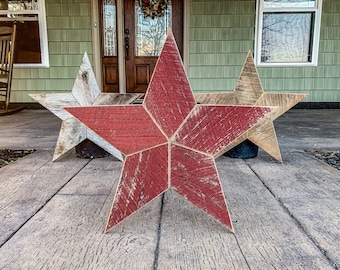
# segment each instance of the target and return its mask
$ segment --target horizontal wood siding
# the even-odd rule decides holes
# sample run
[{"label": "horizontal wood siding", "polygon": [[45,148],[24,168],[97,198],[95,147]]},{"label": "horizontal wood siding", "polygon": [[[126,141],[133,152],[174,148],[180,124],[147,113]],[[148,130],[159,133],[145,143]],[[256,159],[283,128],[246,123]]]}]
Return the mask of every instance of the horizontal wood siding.
[{"label": "horizontal wood siding", "polygon": [[[232,91],[235,85],[248,51],[254,49],[256,6],[256,0],[190,0],[189,76],[192,87],[195,92],[222,91]],[[11,102],[34,102],[27,94],[31,93],[42,93],[63,92],[71,90],[84,52],[87,51],[92,65],[91,0],[62,1],[58,0],[46,0],[47,23],[49,46],[50,68],[44,68],[14,69],[12,93]],[[265,92],[277,92],[308,93],[309,97],[303,100],[307,102],[340,102],[340,0],[323,0],[323,9],[320,39],[319,59],[317,67],[274,67],[259,68],[259,72]]]},{"label": "horizontal wood siding", "polygon": [[[190,52],[189,75],[193,90],[197,92],[205,92],[232,91],[235,85],[248,51],[254,51],[256,4],[256,0],[191,0],[190,11]],[[314,67],[263,67],[258,69],[265,92],[306,93],[310,96],[303,101],[314,102],[340,102],[340,78],[339,74],[340,66],[340,1],[330,0],[323,0],[323,5],[318,66]]]},{"label": "horizontal wood siding", "polygon": [[27,95],[34,93],[49,93],[66,92],[71,91],[85,51],[87,52],[92,64],[92,40],[91,17],[91,0],[64,1],[56,0],[45,0],[46,10],[50,68],[14,68],[11,102],[34,102],[34,100]]},{"label": "horizontal wood siding", "polygon": [[190,54],[189,75],[193,90],[196,92],[219,91],[233,90],[246,57],[249,50],[253,50],[255,33],[255,0],[242,1],[236,0],[212,0],[208,1],[196,0],[191,0],[190,11]]}]

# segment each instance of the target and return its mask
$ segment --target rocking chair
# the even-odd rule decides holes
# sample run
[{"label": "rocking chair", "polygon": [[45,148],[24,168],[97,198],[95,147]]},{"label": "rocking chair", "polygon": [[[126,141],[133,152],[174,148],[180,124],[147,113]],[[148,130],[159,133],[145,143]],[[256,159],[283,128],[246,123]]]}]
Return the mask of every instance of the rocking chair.
[{"label": "rocking chair", "polygon": [[4,102],[4,106],[7,113],[9,107],[11,87],[12,77],[13,63],[15,43],[16,31],[16,24],[14,23],[12,27],[4,26],[0,26],[0,96],[6,98],[0,102]]}]

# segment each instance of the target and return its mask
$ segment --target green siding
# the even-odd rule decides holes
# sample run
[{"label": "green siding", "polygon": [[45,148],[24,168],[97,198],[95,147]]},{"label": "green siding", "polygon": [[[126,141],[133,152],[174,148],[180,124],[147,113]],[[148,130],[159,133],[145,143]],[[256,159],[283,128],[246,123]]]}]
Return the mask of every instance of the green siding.
[{"label": "green siding", "polygon": [[[213,0],[209,1],[191,0],[190,21],[190,52],[189,75],[193,90],[197,92],[208,92],[233,91],[248,50],[254,51],[255,29],[256,1],[238,0]],[[340,102],[340,0],[323,0],[323,7],[320,37],[318,66],[314,67],[262,67],[258,69],[265,92],[275,92],[308,93],[309,97],[304,100],[314,102]]]},{"label": "green siding", "polygon": [[[193,90],[197,92],[233,91],[248,50],[254,51],[256,5],[256,0],[190,0],[189,75]],[[33,102],[27,94],[38,93],[69,92],[72,88],[83,55],[86,50],[92,62],[91,0],[46,0],[46,5],[50,68],[14,68],[12,94],[11,102]],[[283,92],[308,93],[309,97],[303,101],[322,102],[340,102],[340,0],[323,0],[323,7],[321,28],[318,67],[265,67],[259,68],[259,72],[265,92]]]},{"label": "green siding", "polygon": [[85,51],[87,52],[92,62],[92,40],[91,17],[91,0],[66,1],[56,0],[46,0],[47,29],[48,39],[50,68],[14,68],[11,102],[34,102],[27,94],[34,93],[44,93],[67,92],[71,91]]},{"label": "green siding", "polygon": [[220,91],[229,91],[233,89],[235,85],[248,51],[253,49],[255,30],[254,26],[255,20],[255,1],[214,0],[208,1],[192,0],[190,6],[190,42],[189,46],[190,50],[189,76],[193,90],[197,92]]}]

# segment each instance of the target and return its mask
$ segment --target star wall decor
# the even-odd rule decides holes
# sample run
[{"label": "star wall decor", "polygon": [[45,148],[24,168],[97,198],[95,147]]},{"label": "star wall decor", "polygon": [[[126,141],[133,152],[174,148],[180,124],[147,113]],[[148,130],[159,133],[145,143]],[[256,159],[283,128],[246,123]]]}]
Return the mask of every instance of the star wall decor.
[{"label": "star wall decor", "polygon": [[155,198],[171,188],[232,231],[232,224],[216,167],[215,158],[224,153],[226,147],[254,125],[270,115],[273,108],[269,107],[205,105],[200,105],[196,103],[173,36],[170,31],[167,37],[150,82],[143,104],[137,105],[74,107],[64,108],[105,140],[113,144],[124,156],[124,163],[120,179],[109,216],[105,231],[109,230]]},{"label": "star wall decor", "polygon": [[67,106],[87,106],[96,105],[119,104],[128,104],[141,97],[143,94],[127,94],[105,93],[101,93],[96,81],[87,53],[85,53],[71,93],[39,94],[30,94],[30,96],[62,120],[61,128],[53,157],[53,162],[59,159],[86,139],[91,141],[117,158],[121,160],[123,159],[122,154],[114,147],[109,143],[103,140],[95,133],[66,111],[63,108]]},{"label": "star wall decor", "polygon": [[241,105],[268,106],[272,106],[276,107],[270,117],[259,123],[250,129],[227,147],[227,152],[247,139],[265,151],[279,162],[282,163],[282,159],[273,121],[297,104],[307,96],[307,94],[275,93],[264,93],[262,85],[257,70],[255,66],[253,57],[251,52],[249,51],[236,86],[233,92],[227,93],[195,94],[195,98],[200,104]]}]

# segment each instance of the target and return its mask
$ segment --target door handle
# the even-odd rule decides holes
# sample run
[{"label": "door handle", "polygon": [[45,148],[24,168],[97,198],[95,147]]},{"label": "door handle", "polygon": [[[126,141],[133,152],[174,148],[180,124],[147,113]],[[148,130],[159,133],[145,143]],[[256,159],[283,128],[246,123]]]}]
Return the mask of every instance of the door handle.
[{"label": "door handle", "polygon": [[129,37],[125,37],[125,54],[126,52],[125,56],[126,60],[129,60]]}]

